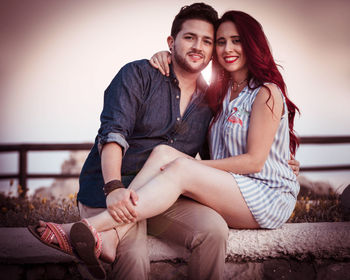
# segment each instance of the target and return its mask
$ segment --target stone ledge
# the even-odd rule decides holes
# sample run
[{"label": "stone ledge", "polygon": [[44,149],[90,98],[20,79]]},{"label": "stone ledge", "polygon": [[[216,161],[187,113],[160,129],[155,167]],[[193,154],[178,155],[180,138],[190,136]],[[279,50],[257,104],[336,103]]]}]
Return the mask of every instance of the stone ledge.
[{"label": "stone ledge", "polygon": [[[242,280],[259,279],[295,279],[350,280],[350,222],[343,223],[319,223],[285,224],[282,228],[275,230],[230,230],[228,241],[227,255],[224,275],[224,279],[238,279]],[[77,259],[44,245],[31,235],[26,228],[0,228],[0,275],[4,275],[5,279],[13,280],[22,279],[89,279],[84,268]],[[187,263],[189,253],[187,249],[162,241],[150,236],[148,241],[151,264],[150,280],[180,280],[187,278]],[[109,279],[113,279],[112,273]]]},{"label": "stone ledge", "polygon": [[[302,223],[286,224],[281,228],[274,230],[235,230],[231,229],[228,237],[227,262],[253,262],[271,259],[281,259],[290,258],[298,260],[321,259],[325,259],[342,260],[350,258],[350,222],[340,222],[338,223]],[[31,235],[26,228],[0,228],[0,263],[13,264],[46,263],[62,263],[75,262],[76,259],[49,247],[44,245]],[[189,256],[188,249],[149,236],[148,243],[151,262],[180,260],[187,261]]]}]

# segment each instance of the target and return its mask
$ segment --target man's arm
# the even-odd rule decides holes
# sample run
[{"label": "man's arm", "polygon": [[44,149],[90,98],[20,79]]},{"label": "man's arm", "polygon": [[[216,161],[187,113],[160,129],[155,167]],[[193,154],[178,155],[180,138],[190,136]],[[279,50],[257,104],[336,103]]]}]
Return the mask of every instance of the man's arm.
[{"label": "man's arm", "polygon": [[[117,222],[122,223],[134,222],[136,217],[136,212],[133,205],[136,205],[138,198],[136,193],[132,190],[127,189],[123,188],[120,188],[113,191],[107,195],[106,202],[108,210],[111,215]],[[104,182],[107,183],[113,180],[121,180],[122,148],[117,144],[112,142],[104,145],[101,152],[101,163]]]},{"label": "man's arm", "polygon": [[122,153],[122,149],[117,143],[113,142],[104,145],[101,152],[101,162],[102,172],[105,184],[113,180],[121,180],[121,173]]},{"label": "man's arm", "polygon": [[[101,124],[98,135],[98,148],[100,153],[102,173],[105,184],[109,183],[114,180],[121,180],[121,172],[122,158],[129,147],[127,140],[133,131],[139,106],[142,102],[142,98],[144,91],[145,77],[141,74],[146,70],[140,71],[141,63],[130,63],[121,69],[111,83],[105,92],[104,99],[104,107],[101,116]],[[117,222],[127,222],[134,221],[135,215],[134,207],[137,197],[135,192],[122,188],[118,188],[107,194],[106,202],[109,212]]]}]

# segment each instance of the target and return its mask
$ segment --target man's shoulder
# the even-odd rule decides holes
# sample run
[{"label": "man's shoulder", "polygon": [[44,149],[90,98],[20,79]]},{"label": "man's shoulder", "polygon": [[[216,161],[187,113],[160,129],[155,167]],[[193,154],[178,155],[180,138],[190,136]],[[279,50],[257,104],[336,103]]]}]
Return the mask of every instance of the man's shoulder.
[{"label": "man's shoulder", "polygon": [[149,60],[145,59],[139,59],[141,60],[137,60],[127,63],[120,69],[125,71],[132,70],[136,71],[134,70],[145,72],[154,72],[154,68],[150,65]]}]

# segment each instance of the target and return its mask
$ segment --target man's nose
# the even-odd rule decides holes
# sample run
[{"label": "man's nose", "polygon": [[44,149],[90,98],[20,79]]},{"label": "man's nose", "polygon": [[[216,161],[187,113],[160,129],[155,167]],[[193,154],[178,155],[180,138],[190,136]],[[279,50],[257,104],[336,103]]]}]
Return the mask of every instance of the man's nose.
[{"label": "man's nose", "polygon": [[196,41],[195,39],[193,46],[192,45],[193,48],[198,50],[202,50],[203,45],[201,40],[197,39]]}]

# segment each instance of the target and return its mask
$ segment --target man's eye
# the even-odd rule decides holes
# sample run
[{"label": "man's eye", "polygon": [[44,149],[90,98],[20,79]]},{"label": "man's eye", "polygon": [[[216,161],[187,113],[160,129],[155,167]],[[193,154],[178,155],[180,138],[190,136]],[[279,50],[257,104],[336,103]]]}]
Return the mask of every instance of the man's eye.
[{"label": "man's eye", "polygon": [[212,45],[212,41],[208,40],[204,40],[204,43],[208,45]]},{"label": "man's eye", "polygon": [[188,40],[192,40],[193,38],[193,36],[185,36],[185,39]]}]

